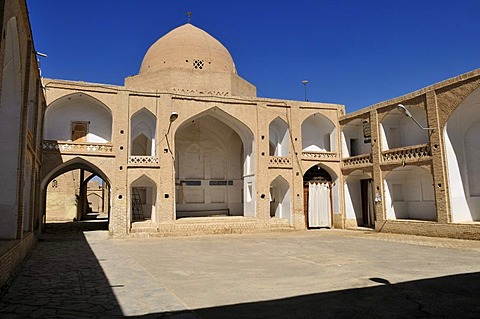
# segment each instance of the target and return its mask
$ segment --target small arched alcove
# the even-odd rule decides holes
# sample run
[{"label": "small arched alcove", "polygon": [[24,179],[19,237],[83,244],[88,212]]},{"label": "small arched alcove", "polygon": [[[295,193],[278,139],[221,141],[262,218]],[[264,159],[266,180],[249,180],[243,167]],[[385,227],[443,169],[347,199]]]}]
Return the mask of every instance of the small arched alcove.
[{"label": "small arched alcove", "polygon": [[270,156],[289,156],[290,152],[289,147],[290,143],[289,130],[287,123],[279,117],[277,117],[270,123],[269,128],[269,146],[270,144],[269,153]]},{"label": "small arched alcove", "polygon": [[270,200],[270,216],[273,217],[287,219],[291,224],[291,201],[290,188],[289,184],[282,176],[278,176],[271,182],[270,187],[269,202]]},{"label": "small arched alcove", "polygon": [[130,195],[131,199],[130,204],[131,205],[130,209],[131,215],[130,215],[132,223],[136,222],[149,220],[156,223],[157,201],[157,188],[156,184],[152,179],[145,175],[142,175],[130,184]]},{"label": "small arched alcove", "polygon": [[131,152],[130,152],[132,156],[156,156],[156,151],[155,147],[156,145],[155,139],[156,133],[156,116],[144,108],[135,113],[131,118],[131,132],[130,136],[131,140]]}]

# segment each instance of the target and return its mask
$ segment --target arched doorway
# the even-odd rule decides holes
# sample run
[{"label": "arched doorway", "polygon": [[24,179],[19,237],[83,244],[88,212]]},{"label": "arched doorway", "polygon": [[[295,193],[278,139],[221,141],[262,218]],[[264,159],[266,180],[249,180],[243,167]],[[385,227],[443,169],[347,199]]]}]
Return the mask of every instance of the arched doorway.
[{"label": "arched doorway", "polygon": [[228,216],[255,216],[255,190],[253,144],[253,134],[247,126],[218,108],[213,108],[187,120],[180,125],[175,134],[175,152],[176,218],[189,217]]},{"label": "arched doorway", "polygon": [[75,158],[55,168],[44,177],[41,184],[41,189],[43,201],[42,211],[43,211],[41,224],[49,223],[63,223],[84,220],[95,220],[103,223],[104,226],[99,227],[104,229],[108,228],[110,216],[110,194],[111,186],[109,178],[97,167],[93,164],[81,158]]},{"label": "arched doorway", "polygon": [[332,191],[334,182],[331,175],[328,171],[319,165],[314,165],[303,175],[304,189],[304,210],[307,229],[308,228],[331,227],[333,219],[333,195]]}]

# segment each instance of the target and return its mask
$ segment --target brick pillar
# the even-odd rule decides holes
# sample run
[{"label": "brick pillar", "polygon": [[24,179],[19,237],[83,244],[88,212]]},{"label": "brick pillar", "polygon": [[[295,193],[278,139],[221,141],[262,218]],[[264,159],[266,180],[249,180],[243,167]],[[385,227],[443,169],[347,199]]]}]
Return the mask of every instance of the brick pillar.
[{"label": "brick pillar", "polygon": [[372,110],[370,113],[371,139],[372,147],[372,155],[373,169],[372,173],[373,179],[373,184],[374,188],[373,191],[375,199],[379,198],[382,200],[380,201],[375,200],[374,204],[375,206],[375,210],[376,220],[375,227],[378,231],[382,227],[385,220],[386,220],[384,202],[384,192],[383,173],[380,165],[382,160],[381,147],[381,143],[380,124],[378,120],[378,114],[376,110]]},{"label": "brick pillar", "polygon": [[439,121],[439,117],[437,105],[436,95],[435,91],[429,91],[426,95],[426,109],[428,126],[435,129],[429,131],[430,147],[432,158],[432,170],[434,189],[436,207],[437,219],[438,223],[449,223],[451,220],[449,205],[449,200],[447,184],[448,183],[447,178],[443,142],[442,133]]},{"label": "brick pillar", "polygon": [[112,205],[111,209],[109,231],[110,236],[115,237],[124,237],[128,234],[129,220],[127,209],[129,207],[128,202],[129,198],[127,190],[127,172],[128,152],[129,102],[129,95],[125,92],[119,92],[117,95],[116,107],[117,111],[114,115],[113,120],[113,130],[112,135],[113,139],[113,151],[115,155],[115,174],[112,179],[111,192],[112,197],[111,201]]}]

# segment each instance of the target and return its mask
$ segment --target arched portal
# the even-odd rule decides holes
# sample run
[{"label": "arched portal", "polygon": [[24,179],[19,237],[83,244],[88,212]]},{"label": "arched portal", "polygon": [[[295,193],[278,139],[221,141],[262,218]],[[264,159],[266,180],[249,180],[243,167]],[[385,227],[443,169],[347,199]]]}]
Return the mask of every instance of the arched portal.
[{"label": "arched portal", "polygon": [[175,136],[175,151],[176,201],[176,218],[219,215],[250,216],[255,216],[255,193],[253,151],[253,135],[250,129],[242,123],[216,107],[185,121],[177,130]]},{"label": "arched portal", "polygon": [[301,127],[302,133],[302,150],[305,152],[336,152],[336,128],[332,121],[320,113],[315,113],[304,120]]},{"label": "arched portal", "polygon": [[333,212],[336,206],[338,208],[338,188],[336,182],[336,176],[334,172],[320,164],[316,164],[306,171],[303,177],[304,185],[304,210],[306,222],[308,228],[325,227],[331,227],[333,220]]},{"label": "arched portal", "polygon": [[387,219],[406,219],[436,221],[436,215],[432,174],[419,167],[406,165],[408,166],[396,168],[387,174],[384,181],[385,191],[385,199],[386,215]]},{"label": "arched portal", "polygon": [[18,176],[19,148],[21,120],[21,94],[22,90],[21,81],[21,60],[17,24],[17,20],[14,16],[6,24],[6,31],[3,35],[5,48],[2,78],[0,113],[0,153],[2,158],[0,168],[0,178],[3,182],[0,185],[0,203],[2,220],[0,223],[0,239],[13,239],[17,238],[17,227],[19,206],[17,193],[20,186]]},{"label": "arched portal", "polygon": [[453,222],[465,222],[480,221],[480,167],[477,162],[480,157],[480,88],[477,88],[474,92],[469,95],[455,110],[450,117],[444,129],[445,152],[446,154],[448,174],[451,218]]},{"label": "arched portal", "polygon": [[[365,226],[369,227],[374,226],[375,218],[373,191],[373,181],[370,175],[361,170],[356,170],[349,174],[345,183],[345,215],[346,223],[350,226]],[[352,225],[352,220],[355,223]]]},{"label": "arched portal", "polygon": [[[103,171],[93,164],[81,158],[77,157],[60,165],[48,173],[43,179],[41,183],[41,189],[43,201],[43,214],[41,224],[50,221],[58,221],[63,222],[75,220],[95,219],[104,220],[108,223],[110,215],[110,195],[111,185],[110,180]],[[89,199],[89,195],[96,197],[95,205]],[[100,211],[93,211],[94,207],[102,207]]]},{"label": "arched portal", "polygon": [[270,194],[269,198],[270,202],[270,217],[282,218],[287,219],[291,224],[291,201],[290,188],[289,183],[281,176],[276,177],[270,185]]}]

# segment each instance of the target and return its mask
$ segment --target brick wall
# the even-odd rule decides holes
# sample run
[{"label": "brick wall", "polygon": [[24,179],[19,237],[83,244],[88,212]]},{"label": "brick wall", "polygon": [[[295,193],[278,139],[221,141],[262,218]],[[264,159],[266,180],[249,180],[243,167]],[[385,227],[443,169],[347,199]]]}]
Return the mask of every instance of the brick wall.
[{"label": "brick wall", "polygon": [[9,282],[13,279],[13,277],[20,267],[23,261],[30,253],[37,244],[37,238],[33,233],[29,233],[24,236],[22,240],[2,241],[0,243],[0,292],[4,290]]}]

